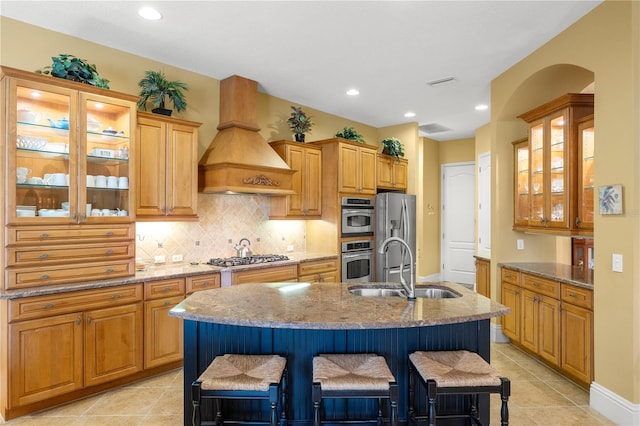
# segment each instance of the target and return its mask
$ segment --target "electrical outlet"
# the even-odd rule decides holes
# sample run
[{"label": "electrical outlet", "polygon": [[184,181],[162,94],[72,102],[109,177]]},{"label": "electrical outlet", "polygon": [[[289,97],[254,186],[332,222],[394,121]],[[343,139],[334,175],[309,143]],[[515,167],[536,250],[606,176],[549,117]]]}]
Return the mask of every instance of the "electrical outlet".
[{"label": "electrical outlet", "polygon": [[612,271],[617,272],[623,272],[623,255],[621,254],[612,254]]},{"label": "electrical outlet", "polygon": [[292,245],[287,245],[287,252],[293,252],[294,250],[294,246]]},{"label": "electrical outlet", "polygon": [[182,254],[176,254],[172,256],[172,262],[181,262],[183,261],[183,257]]},{"label": "electrical outlet", "polygon": [[166,259],[165,260],[165,256],[161,255],[157,255],[159,256],[154,256],[154,263],[157,264],[165,263]]}]

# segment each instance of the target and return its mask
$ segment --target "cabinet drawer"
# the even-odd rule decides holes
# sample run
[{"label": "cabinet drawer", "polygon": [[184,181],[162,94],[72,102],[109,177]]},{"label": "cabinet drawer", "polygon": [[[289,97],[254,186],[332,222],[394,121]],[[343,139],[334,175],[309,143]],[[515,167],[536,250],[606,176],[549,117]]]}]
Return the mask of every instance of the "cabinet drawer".
[{"label": "cabinet drawer", "polygon": [[593,310],[593,290],[562,283],[561,286],[561,300],[568,303],[588,309]]},{"label": "cabinet drawer", "polygon": [[28,297],[20,299],[9,300],[9,315],[10,321],[25,320],[74,312],[138,302],[142,300],[142,284],[137,284],[93,290],[77,291],[52,295]]},{"label": "cabinet drawer", "polygon": [[189,294],[198,291],[211,289],[215,288],[219,288],[221,285],[220,276],[219,272],[214,274],[197,276],[191,277],[187,277],[186,282],[186,293]]},{"label": "cabinet drawer", "polygon": [[237,272],[232,273],[232,284],[239,284],[257,282],[280,282],[297,281],[297,265],[295,264],[290,265],[275,267],[262,268],[254,270]]},{"label": "cabinet drawer", "polygon": [[557,282],[549,280],[535,276],[523,273],[522,276],[523,281],[522,286],[534,292],[554,298],[559,300],[559,286]]},{"label": "cabinet drawer", "polygon": [[319,260],[299,263],[298,268],[298,275],[301,276],[316,274],[320,273],[333,271],[337,270],[337,262],[338,262],[337,258],[323,260]]},{"label": "cabinet drawer", "polygon": [[71,262],[104,261],[108,259],[126,259],[135,257],[135,242],[122,242],[98,244],[50,245],[45,245],[37,247],[29,247],[25,246],[11,247],[7,249],[7,258],[8,266],[33,266]]},{"label": "cabinet drawer", "polygon": [[150,300],[167,297],[178,296],[184,296],[185,292],[185,278],[177,278],[175,279],[171,279],[147,282],[144,283],[145,300]]},{"label": "cabinet drawer", "polygon": [[80,264],[52,265],[38,268],[18,267],[6,268],[6,289],[14,289],[77,282],[130,276],[135,274],[135,263],[133,258],[128,260],[105,262],[99,262]]},{"label": "cabinet drawer", "polygon": [[506,268],[503,267],[502,270],[501,275],[501,279],[503,282],[507,282],[515,285],[519,285],[518,278],[519,273],[516,271]]},{"label": "cabinet drawer", "polygon": [[9,245],[22,244],[44,244],[48,243],[67,244],[74,242],[97,242],[101,243],[113,240],[135,240],[135,229],[134,224],[113,225],[109,225],[78,226],[74,225],[66,226],[31,226],[15,227],[9,228],[7,237]]},{"label": "cabinet drawer", "polygon": [[337,271],[333,271],[303,276],[299,276],[298,279],[299,282],[340,282],[337,276]]}]

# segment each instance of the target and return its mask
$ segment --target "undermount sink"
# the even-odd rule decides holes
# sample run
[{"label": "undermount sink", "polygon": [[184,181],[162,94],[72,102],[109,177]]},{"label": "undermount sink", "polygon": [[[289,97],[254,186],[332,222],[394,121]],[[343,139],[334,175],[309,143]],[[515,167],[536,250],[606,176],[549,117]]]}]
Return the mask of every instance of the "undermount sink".
[{"label": "undermount sink", "polygon": [[[356,285],[348,288],[348,291],[352,294],[357,296],[372,297],[407,297],[405,290],[398,288],[393,288],[376,286]],[[447,298],[455,298],[463,296],[459,293],[446,287],[434,286],[421,286],[415,288],[415,297],[420,298],[440,299]]]}]

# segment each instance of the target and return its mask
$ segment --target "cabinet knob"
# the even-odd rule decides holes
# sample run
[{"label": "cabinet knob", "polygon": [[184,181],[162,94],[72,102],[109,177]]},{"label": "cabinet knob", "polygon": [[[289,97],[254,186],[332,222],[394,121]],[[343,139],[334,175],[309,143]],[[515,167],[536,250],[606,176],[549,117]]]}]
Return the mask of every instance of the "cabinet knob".
[{"label": "cabinet knob", "polygon": [[87,322],[89,325],[92,321],[92,319],[89,315],[87,318]]},{"label": "cabinet knob", "polygon": [[105,251],[105,255],[106,254],[108,255],[113,254],[113,250],[111,249],[109,249]]},{"label": "cabinet knob", "polygon": [[39,256],[40,259],[44,259],[48,258],[48,254],[46,253],[44,253]]},{"label": "cabinet knob", "polygon": [[210,282],[208,281],[204,281],[202,284],[202,286],[206,287],[210,286]]},{"label": "cabinet knob", "polygon": [[162,291],[165,292],[169,292],[170,290],[170,288],[168,287],[164,287]]},{"label": "cabinet knob", "polygon": [[169,214],[173,214],[174,209],[173,208],[172,206],[170,209],[169,207]]},{"label": "cabinet knob", "polygon": [[575,225],[576,227],[580,227],[581,221],[579,217],[576,217],[575,221]]},{"label": "cabinet knob", "polygon": [[41,233],[43,234],[40,234],[40,238],[44,239],[49,237],[49,235],[45,233]]},{"label": "cabinet knob", "polygon": [[111,273],[115,271],[111,268],[107,268],[105,272],[107,273]]},{"label": "cabinet knob", "polygon": [[120,298],[122,296],[119,294],[114,294],[113,296],[112,294],[112,299],[116,299],[116,300]]},{"label": "cabinet knob", "polygon": [[52,309],[54,306],[54,304],[50,303],[48,303],[44,305],[44,309]]},{"label": "cabinet knob", "polygon": [[44,274],[40,276],[40,278],[41,280],[45,280],[49,279],[49,275]]},{"label": "cabinet knob", "polygon": [[163,305],[166,306],[170,306],[172,303],[168,301],[165,301]]},{"label": "cabinet knob", "polygon": [[107,231],[105,234],[105,236],[109,237],[114,235],[113,231]]},{"label": "cabinet knob", "polygon": [[77,219],[77,214],[74,212],[71,217],[73,221],[76,221]]},{"label": "cabinet knob", "polygon": [[76,320],[76,324],[79,325],[81,324],[81,318],[79,315]]},{"label": "cabinet knob", "polygon": [[577,294],[573,293],[568,293],[568,296],[574,298],[578,297],[577,296]]},{"label": "cabinet knob", "polygon": [[164,215],[166,213],[166,209],[167,208],[163,207],[162,206],[161,211]]}]

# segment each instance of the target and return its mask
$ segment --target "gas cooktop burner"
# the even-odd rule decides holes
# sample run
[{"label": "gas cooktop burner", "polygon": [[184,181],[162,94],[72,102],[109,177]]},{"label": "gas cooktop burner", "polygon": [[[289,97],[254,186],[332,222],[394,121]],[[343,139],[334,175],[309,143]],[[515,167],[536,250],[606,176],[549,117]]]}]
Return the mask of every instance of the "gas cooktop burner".
[{"label": "gas cooktop burner", "polygon": [[245,257],[214,258],[211,258],[207,263],[211,265],[227,267],[234,266],[247,265],[254,264],[267,263],[279,261],[290,260],[287,256],[284,255],[269,254],[265,255],[256,255]]}]

